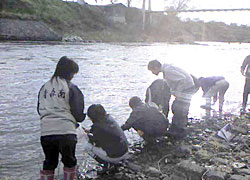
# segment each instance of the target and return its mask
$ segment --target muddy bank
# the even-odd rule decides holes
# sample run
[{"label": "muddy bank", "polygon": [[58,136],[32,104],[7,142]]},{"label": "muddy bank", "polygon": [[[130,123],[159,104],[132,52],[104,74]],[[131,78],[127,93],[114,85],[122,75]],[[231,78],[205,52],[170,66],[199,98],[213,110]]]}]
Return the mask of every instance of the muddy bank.
[{"label": "muddy bank", "polygon": [[[132,155],[131,161],[136,165],[139,165],[138,173],[127,168],[121,167],[119,168],[119,172],[101,176],[83,176],[87,179],[96,179],[100,180],[109,179],[116,179],[120,180],[125,179],[135,179],[142,180],[146,179],[155,180],[223,180],[250,180],[250,136],[249,131],[250,121],[249,123],[250,116],[246,115],[239,117],[229,115],[222,118],[215,117],[204,120],[190,120],[189,128],[190,132],[187,138],[183,141],[176,141],[167,137],[165,137],[156,144],[152,145],[146,144],[143,141],[130,147]],[[227,124],[230,124],[230,141],[218,136],[218,132]]]},{"label": "muddy bank", "polygon": [[62,40],[62,36],[61,36],[51,29],[51,28],[41,21],[24,20],[4,19],[0,19],[0,40],[18,40],[23,41],[21,40],[28,41],[60,41]]}]

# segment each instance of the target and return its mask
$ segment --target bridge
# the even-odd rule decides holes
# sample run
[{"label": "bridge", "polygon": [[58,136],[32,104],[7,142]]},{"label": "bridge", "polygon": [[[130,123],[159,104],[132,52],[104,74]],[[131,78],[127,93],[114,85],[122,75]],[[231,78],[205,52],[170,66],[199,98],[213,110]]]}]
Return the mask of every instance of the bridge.
[{"label": "bridge", "polygon": [[[153,11],[152,12],[151,7],[150,5],[148,10],[145,9],[145,3],[143,6],[142,12],[143,10],[143,24],[142,28],[143,30],[145,29],[146,13],[150,15],[150,14],[165,13],[187,13],[204,12],[225,12],[246,11],[250,11],[250,8],[242,8],[226,9],[191,9],[175,10],[175,9],[159,11]],[[150,20],[151,18],[149,17],[149,24],[151,20]]]},{"label": "bridge", "polygon": [[181,10],[170,10],[160,11],[156,11],[146,10],[147,13],[169,13],[174,12],[181,13],[196,12],[221,12],[236,11],[250,11],[250,8],[238,8],[234,9],[197,9]]}]

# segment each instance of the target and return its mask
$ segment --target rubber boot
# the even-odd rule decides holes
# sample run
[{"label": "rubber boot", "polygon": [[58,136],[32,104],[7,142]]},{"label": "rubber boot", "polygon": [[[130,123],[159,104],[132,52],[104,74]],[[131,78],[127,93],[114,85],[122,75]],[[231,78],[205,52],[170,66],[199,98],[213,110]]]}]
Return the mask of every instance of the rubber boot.
[{"label": "rubber boot", "polygon": [[102,168],[97,170],[97,175],[102,175],[106,174],[109,169],[111,166],[111,164],[105,161],[99,157],[97,156],[92,157],[99,163],[102,165]]},{"label": "rubber boot", "polygon": [[76,172],[76,167],[70,168],[68,168],[64,167],[64,180],[74,180]]},{"label": "rubber boot", "polygon": [[40,171],[41,179],[42,180],[54,180],[54,170],[42,170]]}]

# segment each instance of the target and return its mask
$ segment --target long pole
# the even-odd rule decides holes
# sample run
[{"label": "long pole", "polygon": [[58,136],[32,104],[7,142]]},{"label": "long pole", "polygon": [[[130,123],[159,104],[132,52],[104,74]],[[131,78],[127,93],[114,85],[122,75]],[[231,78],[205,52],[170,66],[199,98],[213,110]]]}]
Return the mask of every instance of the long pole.
[{"label": "long pole", "polygon": [[143,32],[145,29],[145,1],[147,0],[143,0],[142,11],[143,14],[141,15],[143,16],[142,19],[143,23],[142,21],[142,28]]}]

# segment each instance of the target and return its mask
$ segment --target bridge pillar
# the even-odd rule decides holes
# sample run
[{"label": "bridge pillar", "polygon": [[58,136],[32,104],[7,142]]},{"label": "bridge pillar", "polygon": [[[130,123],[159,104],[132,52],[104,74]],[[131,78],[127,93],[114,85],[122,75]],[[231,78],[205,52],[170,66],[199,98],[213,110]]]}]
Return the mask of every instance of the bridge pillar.
[{"label": "bridge pillar", "polygon": [[[146,0],[143,0],[142,11],[143,14],[142,19],[143,23],[142,21],[142,28],[143,32],[145,29],[146,15]],[[148,10],[151,11],[151,0],[148,0]],[[148,22],[150,25],[151,21],[151,13],[149,13],[148,16]]]}]

